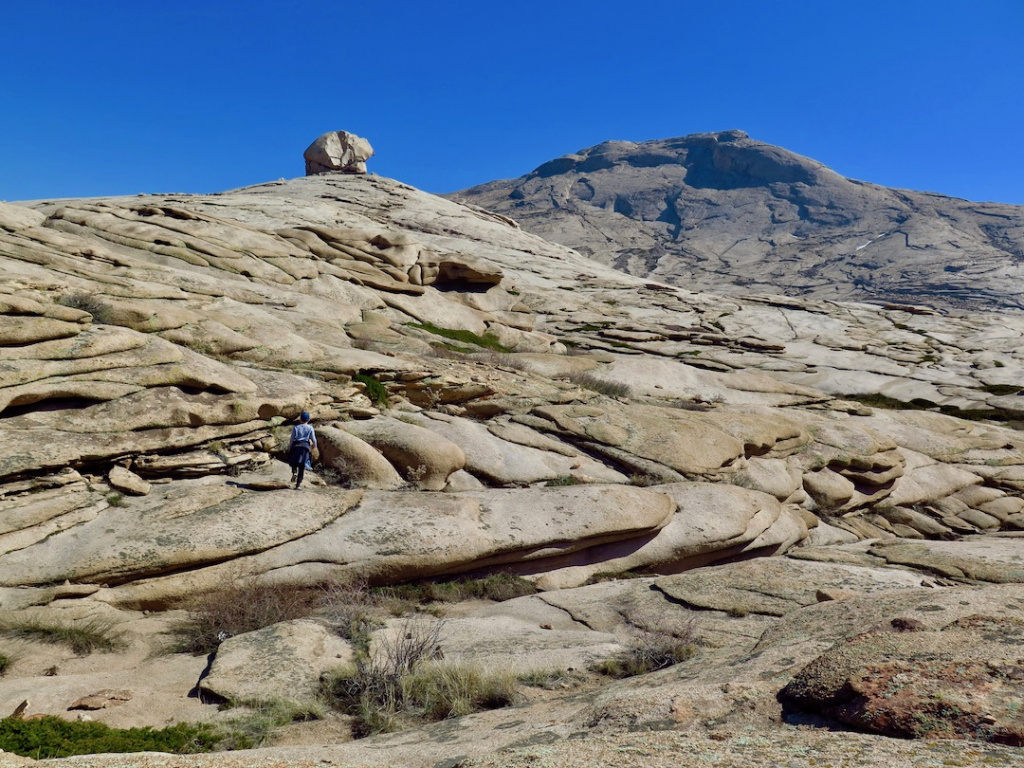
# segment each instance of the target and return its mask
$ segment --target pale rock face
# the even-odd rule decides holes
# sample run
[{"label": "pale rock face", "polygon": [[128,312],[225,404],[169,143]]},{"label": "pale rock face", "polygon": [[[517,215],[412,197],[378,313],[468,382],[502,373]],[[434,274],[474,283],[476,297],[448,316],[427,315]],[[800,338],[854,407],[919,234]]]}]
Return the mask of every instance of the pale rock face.
[{"label": "pale rock face", "polygon": [[347,173],[366,174],[366,162],[375,152],[367,140],[346,131],[337,131],[324,134],[314,141],[304,152],[304,158],[306,162],[306,176],[335,171]]}]

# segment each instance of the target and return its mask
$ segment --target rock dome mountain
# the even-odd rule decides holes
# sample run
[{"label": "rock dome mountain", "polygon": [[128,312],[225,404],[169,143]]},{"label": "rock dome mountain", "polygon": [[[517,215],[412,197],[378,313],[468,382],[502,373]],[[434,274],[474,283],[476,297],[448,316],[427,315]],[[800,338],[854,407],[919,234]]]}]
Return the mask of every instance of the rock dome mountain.
[{"label": "rock dome mountain", "polygon": [[514,218],[527,230],[631,274],[657,279],[694,290],[733,294],[772,293],[820,299],[919,303],[948,308],[1024,308],[1024,207],[994,203],[977,203],[930,193],[888,188],[845,178],[820,163],[754,139],[736,130],[644,142],[610,141],[547,162],[521,178],[487,183],[449,196]]},{"label": "rock dome mountain", "polygon": [[[123,728],[191,721],[229,726],[240,713],[286,710],[316,722],[280,722],[269,750],[238,756],[138,757],[131,766],[345,765],[535,764],[537,744],[553,751],[555,764],[620,764],[624,750],[658,754],[653,765],[679,765],[698,752],[717,765],[863,765],[895,767],[939,755],[948,764],[1012,765],[1021,758],[1019,630],[1024,621],[1024,400],[1024,315],[758,295],[724,297],[625,274],[527,232],[505,215],[429,195],[393,179],[331,171],[209,195],[164,194],[0,205],[0,711],[76,718],[84,700],[94,720]],[[464,661],[509,675],[516,706],[353,741],[352,711],[325,703],[325,678],[413,633],[406,621],[437,633],[429,664]],[[504,601],[431,606],[397,619],[387,602],[355,623],[351,607],[374,587],[497,574],[540,591]],[[243,606],[291,590],[327,597],[296,617],[242,630],[216,625],[201,655],[170,651],[170,637],[200,606]],[[797,726],[833,712],[829,692],[863,685],[884,662],[880,680],[899,695],[901,722],[844,709],[843,721],[876,736]],[[289,488],[286,458],[291,424],[302,411],[311,412],[321,454],[301,492]],[[666,639],[686,651],[652,674],[615,682],[593,670]],[[53,637],[105,629],[114,640],[90,655]],[[829,177],[827,170],[782,158],[761,173]],[[877,733],[928,739],[955,736],[973,743],[892,744]],[[125,766],[124,757],[79,757],[52,765]],[[666,730],[668,743],[632,746],[639,730]]]}]

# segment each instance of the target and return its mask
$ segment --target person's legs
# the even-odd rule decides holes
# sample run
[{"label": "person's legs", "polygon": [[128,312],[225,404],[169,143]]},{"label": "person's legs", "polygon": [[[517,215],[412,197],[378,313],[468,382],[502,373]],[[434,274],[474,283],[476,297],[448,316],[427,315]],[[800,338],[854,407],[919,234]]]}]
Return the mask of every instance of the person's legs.
[{"label": "person's legs", "polygon": [[300,451],[297,457],[297,463],[293,465],[293,471],[295,483],[295,489],[299,489],[303,479],[309,454],[309,451]]}]

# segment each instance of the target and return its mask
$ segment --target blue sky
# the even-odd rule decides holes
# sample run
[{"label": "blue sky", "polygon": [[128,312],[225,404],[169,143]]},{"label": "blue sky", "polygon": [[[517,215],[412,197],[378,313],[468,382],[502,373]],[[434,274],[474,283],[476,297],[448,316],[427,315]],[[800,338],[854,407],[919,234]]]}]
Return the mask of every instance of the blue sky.
[{"label": "blue sky", "polygon": [[1019,0],[762,0],[646,2],[474,2],[202,0],[36,0],[5,4],[0,21],[0,200],[154,192],[212,192],[303,173],[302,150],[323,131],[345,129],[369,138],[377,151],[369,170],[437,193],[526,173],[544,161],[610,139],[643,140],[738,128],[759,139],[822,161],[844,175],[885,185],[933,191],[964,198],[1024,204],[1024,3]]}]

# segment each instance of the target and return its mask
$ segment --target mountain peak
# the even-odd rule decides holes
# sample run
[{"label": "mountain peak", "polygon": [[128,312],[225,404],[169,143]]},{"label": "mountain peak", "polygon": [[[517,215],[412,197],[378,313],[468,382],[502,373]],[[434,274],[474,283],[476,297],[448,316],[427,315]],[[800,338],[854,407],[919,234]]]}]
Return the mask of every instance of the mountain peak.
[{"label": "mountain peak", "polygon": [[607,141],[545,163],[523,177],[474,187],[452,196],[516,219],[528,231],[572,248],[617,269],[699,290],[728,293],[753,291],[833,299],[887,302],[927,302],[936,306],[974,308],[995,306],[1024,308],[1024,291],[1019,280],[1006,280],[1006,269],[1024,279],[1024,207],[965,201],[932,194],[890,189],[845,178],[817,161],[750,137],[741,130],[730,130],[640,142]]}]

